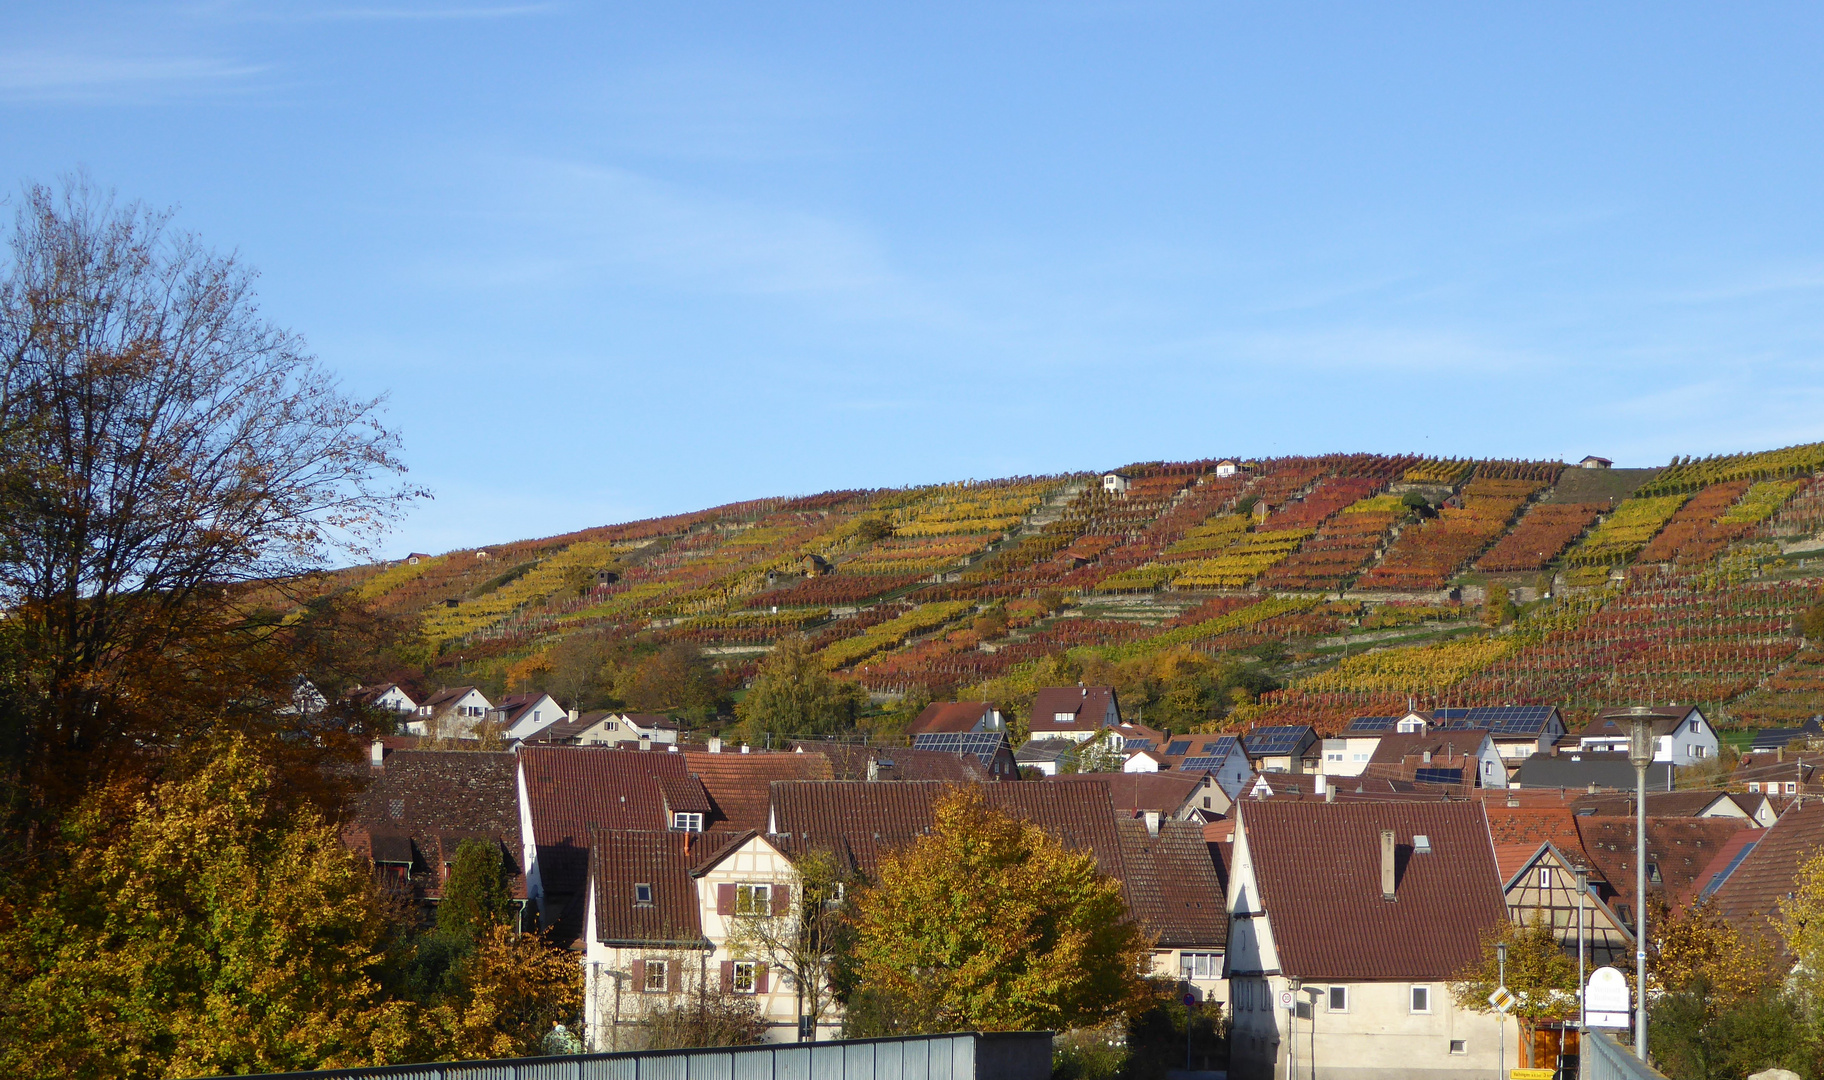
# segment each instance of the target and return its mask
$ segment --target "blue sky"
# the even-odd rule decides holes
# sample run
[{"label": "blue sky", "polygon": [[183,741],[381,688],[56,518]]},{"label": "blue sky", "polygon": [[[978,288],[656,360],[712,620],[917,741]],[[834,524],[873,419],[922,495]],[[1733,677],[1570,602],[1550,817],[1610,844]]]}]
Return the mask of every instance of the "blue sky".
[{"label": "blue sky", "polygon": [[179,208],[178,223],[260,268],[264,311],[303,335],[356,393],[386,393],[416,480],[434,489],[387,547],[429,550],[551,533],[764,495],[1114,466],[1136,460],[1360,450],[1541,457],[1605,454],[1623,464],[1824,439],[1823,9],[1813,5],[1284,5],[1211,3],[629,4],[470,2],[221,3],[8,5],[0,15],[0,183],[52,179],[79,166],[123,195]]}]

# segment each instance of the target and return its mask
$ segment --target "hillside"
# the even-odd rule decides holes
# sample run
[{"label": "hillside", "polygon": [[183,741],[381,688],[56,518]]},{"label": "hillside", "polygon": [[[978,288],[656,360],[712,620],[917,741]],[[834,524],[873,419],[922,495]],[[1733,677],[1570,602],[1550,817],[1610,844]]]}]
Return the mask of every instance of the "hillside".
[{"label": "hillside", "polygon": [[[1756,726],[1824,712],[1824,659],[1794,629],[1824,586],[1824,443],[1672,464],[1660,470],[1588,470],[1552,462],[1439,460],[1366,454],[1132,465],[1108,492],[1100,475],[1065,475],[771,499],[337,573],[333,583],[423,637],[422,685],[542,686],[565,642],[600,640],[637,653],[685,642],[702,651],[733,689],[783,635],[807,634],[827,666],[869,689],[876,702],[982,694],[1018,709],[1036,684],[1085,673],[1146,682],[1162,721],[1182,726],[1297,721],[1333,728],[1350,716],[1417,704],[1557,702],[1575,712],[1639,701],[1704,703],[1732,726]],[[1171,710],[1169,664],[1227,670],[1221,698]],[[1512,607],[1483,604],[1505,589]]]}]

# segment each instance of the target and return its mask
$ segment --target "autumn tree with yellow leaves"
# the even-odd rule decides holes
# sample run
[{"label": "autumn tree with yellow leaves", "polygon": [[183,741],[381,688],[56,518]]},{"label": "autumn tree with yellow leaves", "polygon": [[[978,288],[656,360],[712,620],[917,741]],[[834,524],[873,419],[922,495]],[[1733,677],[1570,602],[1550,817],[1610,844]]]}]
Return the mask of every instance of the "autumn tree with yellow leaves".
[{"label": "autumn tree with yellow leaves", "polygon": [[851,1031],[856,1034],[902,1034],[964,1030],[1052,1030],[1096,1026],[1149,1005],[1142,968],[1150,954],[1148,941],[1127,915],[1119,882],[1099,872],[1091,853],[1067,850],[1036,825],[989,809],[977,789],[965,786],[938,800],[932,833],[882,859],[876,882],[855,896],[854,942],[845,973]]}]

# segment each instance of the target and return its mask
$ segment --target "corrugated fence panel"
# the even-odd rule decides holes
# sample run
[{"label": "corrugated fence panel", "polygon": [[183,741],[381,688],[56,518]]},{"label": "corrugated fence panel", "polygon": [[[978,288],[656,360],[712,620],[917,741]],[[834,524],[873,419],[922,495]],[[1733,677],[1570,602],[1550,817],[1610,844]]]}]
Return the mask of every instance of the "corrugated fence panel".
[{"label": "corrugated fence panel", "polygon": [[976,1040],[971,1037],[952,1037],[950,1041],[952,1072],[953,1080],[976,1080],[974,1067],[975,1063]]},{"label": "corrugated fence panel", "polygon": [[632,1058],[580,1060],[580,1080],[637,1080],[639,1062]]},{"label": "corrugated fence panel", "polygon": [[770,1053],[755,1051],[736,1052],[724,1051],[707,1051],[689,1055],[686,1059],[688,1063],[688,1080],[732,1080],[734,1053],[741,1052],[745,1056],[770,1056]]},{"label": "corrugated fence panel", "polygon": [[811,1046],[811,1080],[852,1080],[845,1077],[844,1070],[845,1057],[843,1047],[839,1045],[823,1044]]},{"label": "corrugated fence panel", "polygon": [[876,1045],[874,1063],[874,1080],[902,1080],[904,1073],[903,1067],[905,1044],[900,1042],[883,1042]]}]

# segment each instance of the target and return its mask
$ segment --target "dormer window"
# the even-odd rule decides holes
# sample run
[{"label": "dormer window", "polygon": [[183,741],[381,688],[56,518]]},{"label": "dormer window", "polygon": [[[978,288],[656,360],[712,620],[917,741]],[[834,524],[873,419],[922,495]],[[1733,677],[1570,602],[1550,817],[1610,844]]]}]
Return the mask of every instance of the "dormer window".
[{"label": "dormer window", "polygon": [[653,902],[653,886],[648,883],[638,883],[634,886],[636,906],[651,906]]},{"label": "dormer window", "polygon": [[1061,725],[1067,725],[1073,723],[1075,719],[1075,714],[1067,712],[1059,712],[1054,714],[1054,723]]},{"label": "dormer window", "polygon": [[702,832],[704,825],[703,821],[704,815],[698,812],[674,812],[672,816],[672,829],[676,831],[695,832]]}]

